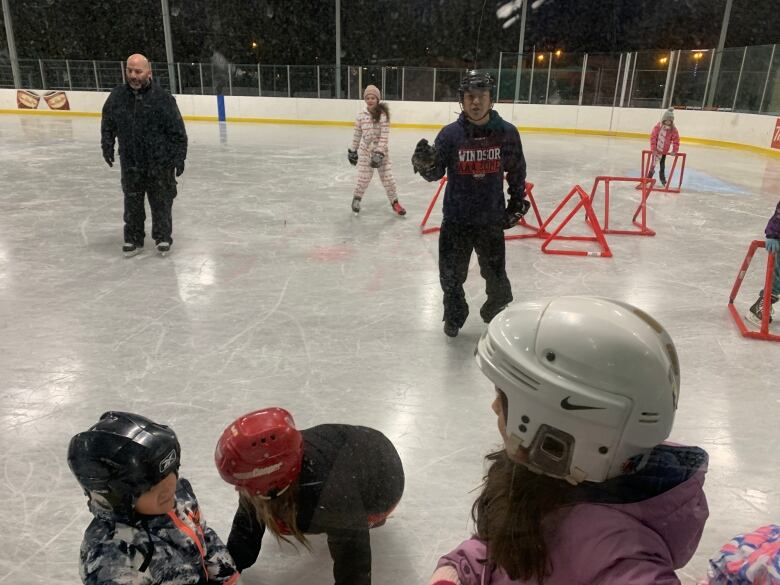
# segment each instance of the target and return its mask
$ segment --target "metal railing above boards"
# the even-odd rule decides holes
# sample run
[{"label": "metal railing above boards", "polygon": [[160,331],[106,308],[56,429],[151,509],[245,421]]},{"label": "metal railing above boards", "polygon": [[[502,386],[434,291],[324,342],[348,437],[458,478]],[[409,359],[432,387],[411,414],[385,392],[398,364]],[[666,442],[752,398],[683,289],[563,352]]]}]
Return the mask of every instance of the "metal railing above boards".
[{"label": "metal railing above boards", "polygon": [[[561,51],[518,53],[501,53],[498,68],[486,68],[497,80],[497,102],[557,105],[705,109],[780,115],[780,44],[723,49],[720,53],[713,49],[608,53],[568,53]],[[165,63],[153,62],[153,76],[162,86],[171,89],[171,75],[175,76],[174,85],[182,94],[359,99],[366,85],[373,84],[382,89],[383,99],[417,101],[456,101],[460,79],[467,69],[393,66],[342,66],[339,76],[334,65],[282,65],[211,63]],[[106,91],[125,81],[124,63],[120,61],[19,59],[19,67],[22,89]],[[0,88],[14,88],[14,80],[10,62],[0,59]],[[340,77],[342,87],[335,86]]]},{"label": "metal railing above boards", "polygon": [[723,49],[720,53],[714,49],[633,52],[600,54],[589,53],[567,54],[562,51],[520,53],[501,53],[499,66],[498,101],[537,104],[570,104],[627,107],[668,108],[729,111],[776,115],[780,113],[780,44]]}]

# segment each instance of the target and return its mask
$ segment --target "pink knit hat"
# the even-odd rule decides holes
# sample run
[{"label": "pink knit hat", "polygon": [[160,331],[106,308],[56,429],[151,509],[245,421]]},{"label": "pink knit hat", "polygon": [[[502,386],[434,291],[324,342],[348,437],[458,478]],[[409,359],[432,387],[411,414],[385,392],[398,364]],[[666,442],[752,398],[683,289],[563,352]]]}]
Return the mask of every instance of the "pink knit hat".
[{"label": "pink knit hat", "polygon": [[379,89],[374,85],[369,85],[365,88],[364,93],[364,98],[370,95],[376,96],[377,100],[381,100],[381,94]]}]

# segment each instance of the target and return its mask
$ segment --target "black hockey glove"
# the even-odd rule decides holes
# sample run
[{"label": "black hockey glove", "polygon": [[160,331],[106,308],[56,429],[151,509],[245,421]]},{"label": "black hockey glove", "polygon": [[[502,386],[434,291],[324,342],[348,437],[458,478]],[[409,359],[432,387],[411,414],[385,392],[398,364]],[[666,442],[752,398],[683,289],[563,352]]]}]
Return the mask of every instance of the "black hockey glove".
[{"label": "black hockey glove", "polygon": [[371,156],[370,161],[370,166],[373,168],[379,168],[383,162],[384,156],[383,152],[378,151],[374,151]]},{"label": "black hockey glove", "polygon": [[431,171],[436,166],[437,158],[437,154],[435,146],[431,146],[426,139],[421,139],[417,144],[411,160],[415,173],[424,174]]},{"label": "black hockey glove", "polygon": [[348,159],[351,165],[356,166],[358,162],[358,154],[356,150],[348,149]]},{"label": "black hockey glove", "polygon": [[504,229],[509,229],[517,225],[519,221],[523,218],[530,208],[530,204],[528,200],[524,198],[511,198],[507,206]]}]

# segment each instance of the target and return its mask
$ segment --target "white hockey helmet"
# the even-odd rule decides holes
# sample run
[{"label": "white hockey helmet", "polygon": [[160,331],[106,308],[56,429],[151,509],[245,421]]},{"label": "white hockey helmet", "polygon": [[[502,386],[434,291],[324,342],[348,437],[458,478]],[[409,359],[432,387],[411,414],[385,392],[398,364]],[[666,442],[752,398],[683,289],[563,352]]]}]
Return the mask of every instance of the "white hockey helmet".
[{"label": "white hockey helmet", "polygon": [[629,304],[611,299],[580,296],[566,296],[544,303],[524,303],[511,305],[492,321],[478,343],[475,353],[477,363],[483,372],[507,397],[506,428],[506,449],[512,456],[522,448],[527,459],[525,463],[531,470],[575,483],[583,481],[601,482],[621,474],[630,458],[646,455],[669,436],[678,402],[680,379],[679,362],[673,341],[664,328],[648,314]]}]

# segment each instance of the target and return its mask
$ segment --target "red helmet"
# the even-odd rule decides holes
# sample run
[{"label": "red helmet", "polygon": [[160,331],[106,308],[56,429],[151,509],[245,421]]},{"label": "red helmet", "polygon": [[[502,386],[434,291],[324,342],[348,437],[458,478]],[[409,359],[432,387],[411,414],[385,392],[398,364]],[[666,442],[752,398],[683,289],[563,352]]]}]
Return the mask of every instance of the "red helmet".
[{"label": "red helmet", "polygon": [[258,410],[239,417],[224,430],[217,444],[215,455],[215,462],[222,479],[235,486],[248,488],[256,495],[272,498],[280,495],[299,477],[303,455],[303,439],[301,434],[295,427],[294,421],[289,411],[276,407]]}]

